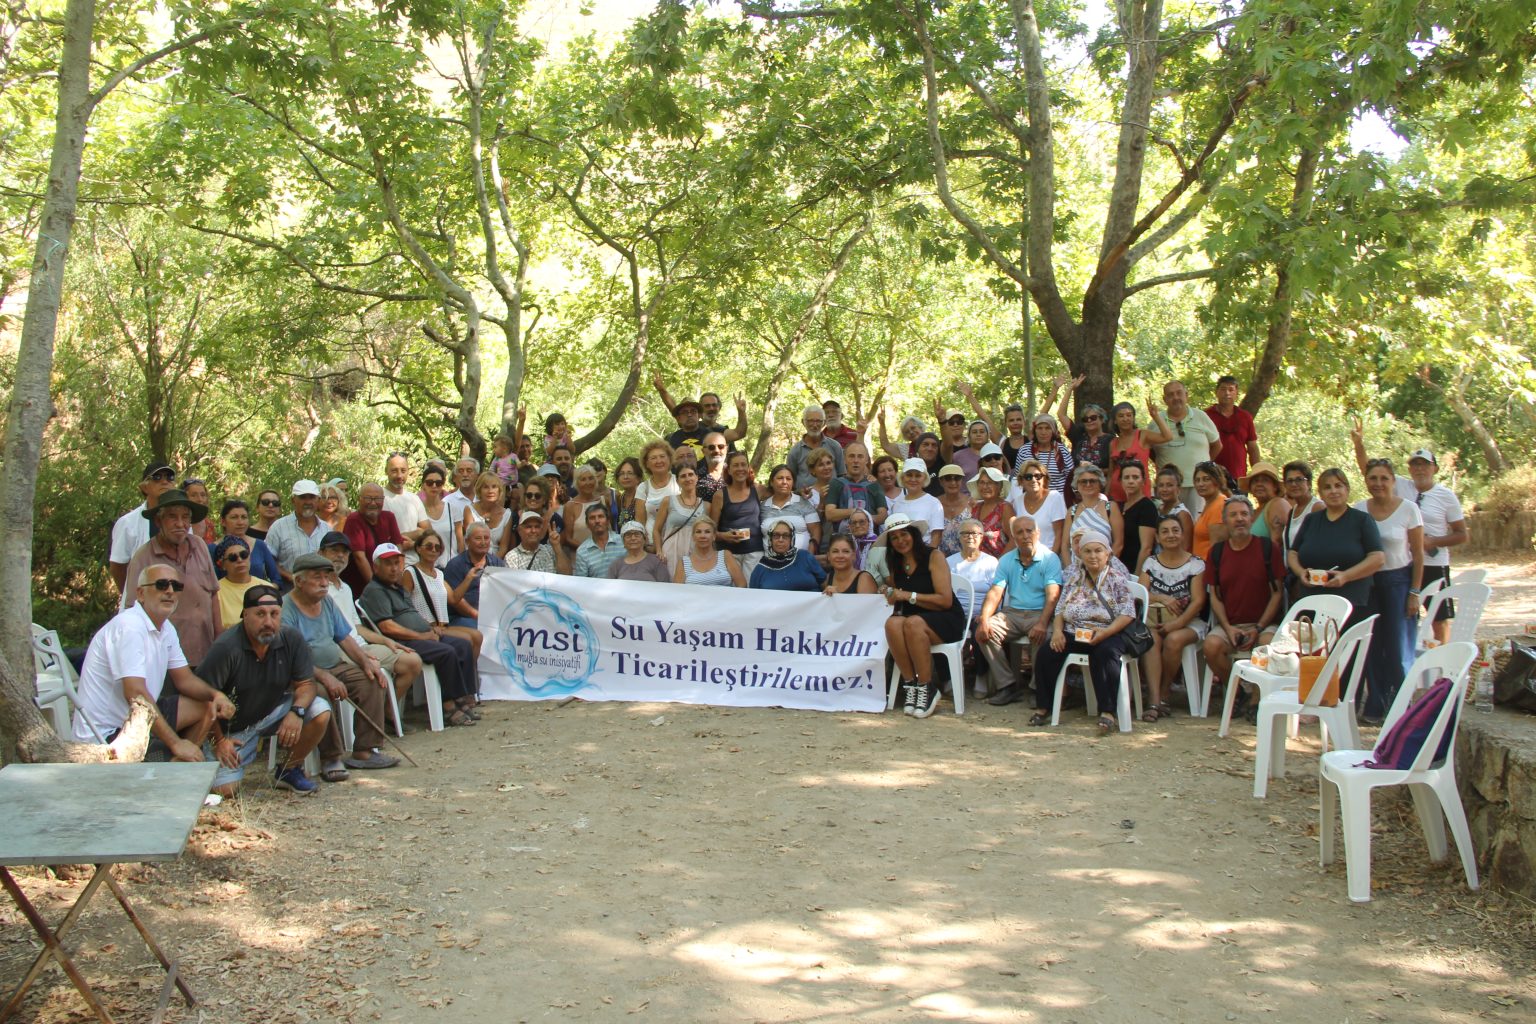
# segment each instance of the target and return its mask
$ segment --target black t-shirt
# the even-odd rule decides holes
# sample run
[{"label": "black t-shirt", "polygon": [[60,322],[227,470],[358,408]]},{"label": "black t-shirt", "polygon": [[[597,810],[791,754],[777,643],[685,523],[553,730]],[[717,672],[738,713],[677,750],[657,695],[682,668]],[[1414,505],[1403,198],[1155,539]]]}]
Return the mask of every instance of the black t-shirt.
[{"label": "black t-shirt", "polygon": [[1156,503],[1149,498],[1143,497],[1123,510],[1123,543],[1120,558],[1121,562],[1134,576],[1136,572],[1136,565],[1142,551],[1139,527],[1144,526],[1150,527],[1155,532],[1160,518]]},{"label": "black t-shirt", "polygon": [[703,440],[708,434],[717,432],[717,428],[708,427],[701,424],[691,430],[678,429],[667,435],[666,440],[674,449],[685,446],[695,448],[702,454],[703,448]]},{"label": "black t-shirt", "polygon": [[227,729],[232,733],[249,728],[268,716],[291,691],[293,684],[314,678],[314,667],[309,647],[299,630],[283,625],[262,659],[258,659],[242,624],[236,623],[214,640],[196,674],[210,685],[228,695],[236,707],[236,712]]}]

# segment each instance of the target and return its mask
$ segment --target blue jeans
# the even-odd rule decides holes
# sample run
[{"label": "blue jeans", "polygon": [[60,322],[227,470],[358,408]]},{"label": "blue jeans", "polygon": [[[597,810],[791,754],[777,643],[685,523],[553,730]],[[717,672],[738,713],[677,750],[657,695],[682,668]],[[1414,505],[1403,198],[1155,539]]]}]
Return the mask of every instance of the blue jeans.
[{"label": "blue jeans", "polygon": [[1366,692],[1362,713],[1368,718],[1381,720],[1390,707],[1414,658],[1417,621],[1406,616],[1406,603],[1411,581],[1411,565],[1399,569],[1378,571],[1375,575],[1367,614],[1379,615],[1374,628],[1366,665]]},{"label": "blue jeans", "polygon": [[[237,732],[228,734],[237,747],[238,765],[234,769],[219,764],[213,784],[215,788],[240,782],[246,770],[255,760],[262,736],[274,736],[282,720],[292,707],[293,699],[291,693],[286,696],[260,721]],[[317,695],[309,707],[307,719],[332,710],[330,703],[325,697]]]}]

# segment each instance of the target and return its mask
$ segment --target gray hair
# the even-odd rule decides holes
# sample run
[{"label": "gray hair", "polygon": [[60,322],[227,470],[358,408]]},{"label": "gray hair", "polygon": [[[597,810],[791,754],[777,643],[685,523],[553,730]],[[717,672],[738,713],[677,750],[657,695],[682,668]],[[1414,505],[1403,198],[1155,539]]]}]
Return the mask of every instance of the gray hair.
[{"label": "gray hair", "polygon": [[471,457],[466,456],[455,461],[455,469],[466,463],[472,464],[477,475],[481,470],[481,465],[479,461]]},{"label": "gray hair", "polygon": [[474,521],[465,527],[464,531],[466,539],[473,533],[479,530],[489,533],[490,529],[484,522]]},{"label": "gray hair", "polygon": [[818,405],[809,405],[802,411],[802,423],[809,417],[814,415],[825,418],[825,412],[822,406]]},{"label": "gray hair", "polygon": [[1095,464],[1090,463],[1079,466],[1073,474],[1072,481],[1074,485],[1086,475],[1095,477],[1099,482],[1102,488],[1106,483],[1106,474]]}]

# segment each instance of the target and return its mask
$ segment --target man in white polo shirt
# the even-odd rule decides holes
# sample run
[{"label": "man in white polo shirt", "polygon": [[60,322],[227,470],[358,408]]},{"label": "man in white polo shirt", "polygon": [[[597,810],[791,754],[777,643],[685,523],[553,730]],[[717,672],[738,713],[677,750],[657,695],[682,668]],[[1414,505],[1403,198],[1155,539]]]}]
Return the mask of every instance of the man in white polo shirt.
[{"label": "man in white polo shirt", "polygon": [[[1421,448],[1410,453],[1408,460],[1409,476],[1396,475],[1395,493],[1402,499],[1416,503],[1423,519],[1424,566],[1421,585],[1427,586],[1437,579],[1450,580],[1450,548],[1468,542],[1469,534],[1464,513],[1458,498],[1450,489],[1434,480],[1439,466],[1432,451]],[[1455,615],[1454,602],[1447,600],[1440,603],[1434,623],[1434,635],[1442,644],[1449,641],[1450,621]],[[1352,426],[1351,435],[1358,467],[1363,475],[1369,460],[1364,446],[1362,422],[1357,418]]]},{"label": "man in white polo shirt", "polygon": [[174,625],[168,620],[178,604],[182,582],[176,567],[159,563],[146,566],[139,575],[135,604],[117,615],[93,637],[82,666],[78,690],[80,705],[73,718],[72,734],[77,741],[111,743],[128,720],[131,699],[140,695],[155,703],[160,712],[152,726],[152,739],[146,757],[182,761],[202,761],[201,746],[216,717],[227,720],[236,712],[228,697],[193,675],[182,652]]}]

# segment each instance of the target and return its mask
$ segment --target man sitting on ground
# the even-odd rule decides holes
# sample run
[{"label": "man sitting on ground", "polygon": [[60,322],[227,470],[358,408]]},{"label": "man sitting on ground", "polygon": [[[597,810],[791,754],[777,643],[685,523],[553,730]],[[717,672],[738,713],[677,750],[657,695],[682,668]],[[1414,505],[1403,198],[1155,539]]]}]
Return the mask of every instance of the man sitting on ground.
[{"label": "man sitting on ground", "polygon": [[[1038,526],[1029,515],[1020,515],[1010,521],[1010,532],[1016,547],[1001,556],[993,583],[984,599],[975,633],[991,670],[993,681],[1005,683],[989,700],[989,705],[1002,706],[1020,700],[1027,694],[1026,668],[1033,661],[1029,653],[1044,643],[1061,590],[1063,577],[1060,559],[1056,554],[1038,543]],[[1021,668],[1016,671],[1008,651],[1009,642],[1027,635],[1030,645],[1021,656]]]},{"label": "man sitting on ground", "polygon": [[[1237,495],[1227,501],[1221,517],[1229,532],[1226,540],[1213,545],[1207,563],[1206,579],[1212,626],[1203,643],[1205,658],[1215,680],[1225,683],[1229,676],[1234,652],[1249,652],[1256,646],[1270,641],[1282,614],[1281,585],[1285,573],[1278,546],[1269,539],[1252,537],[1253,509],[1245,496]],[[1247,694],[1238,694],[1235,711],[1246,707]]]},{"label": "man sitting on ground", "polygon": [[344,755],[338,723],[334,720],[319,745],[322,764],[321,777],[333,783],[348,779],[347,768],[378,769],[393,767],[399,760],[378,750],[384,739],[373,723],[383,723],[387,714],[386,693],[389,683],[379,666],[352,637],[352,630],[328,595],[333,566],[324,555],[303,555],[295,562],[295,587],[283,598],[282,624],[298,629],[308,644],[315,667],[315,678],[335,705],[350,699],[363,714],[355,715],[353,749]]},{"label": "man sitting on ground", "polygon": [[214,792],[233,798],[248,766],[255,761],[262,736],[274,736],[288,754],[275,768],[276,785],[304,796],[318,788],[303,770],[304,759],[319,743],[331,723],[330,703],[317,693],[309,649],[298,629],[282,626],[282,602],[276,588],[253,588],[245,594],[241,621],[221,634],[198,669],[210,686],[232,696],[236,709],[226,735],[218,737],[213,750],[221,766],[214,780]]},{"label": "man sitting on ground", "polygon": [[610,520],[607,508],[599,503],[587,507],[585,515],[590,537],[579,546],[575,555],[573,572],[575,576],[602,579],[608,578],[608,570],[614,560],[624,555],[624,547],[620,539],[610,534]]},{"label": "man sitting on ground", "polygon": [[152,701],[160,710],[151,727],[152,736],[145,760],[203,761],[201,747],[216,717],[228,720],[236,710],[228,698],[191,673],[171,620],[181,593],[180,575],[173,566],[158,564],[144,567],[137,581],[135,603],[115,616],[92,638],[79,676],[78,693],[80,704],[73,717],[72,734],[79,742],[112,744],[128,719],[132,699],[139,695]]}]

